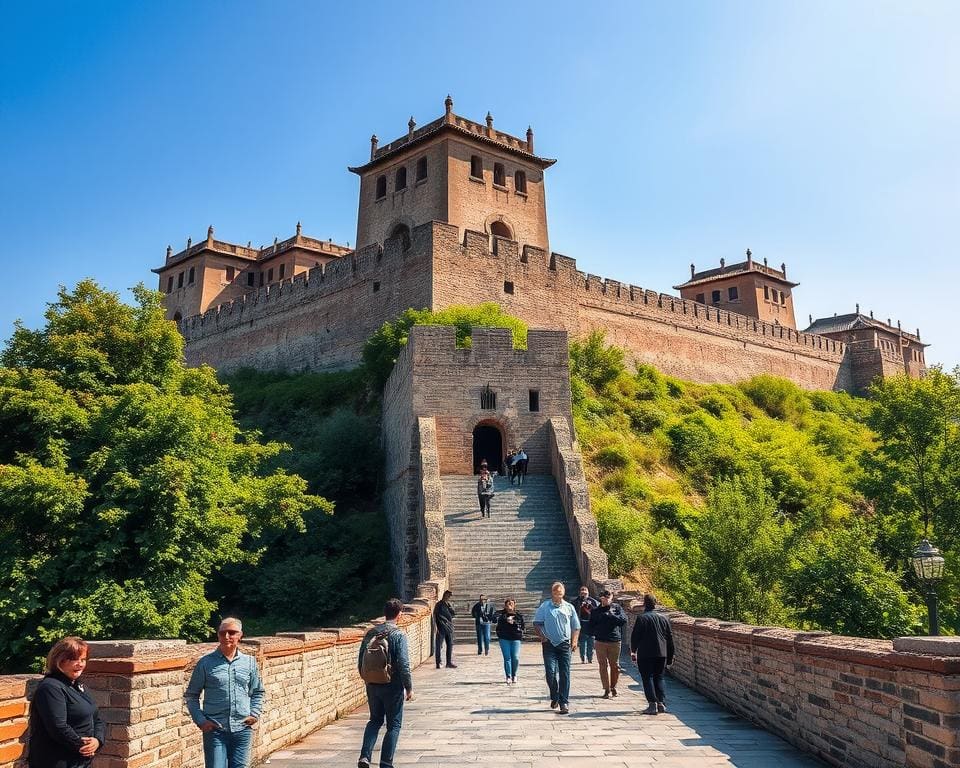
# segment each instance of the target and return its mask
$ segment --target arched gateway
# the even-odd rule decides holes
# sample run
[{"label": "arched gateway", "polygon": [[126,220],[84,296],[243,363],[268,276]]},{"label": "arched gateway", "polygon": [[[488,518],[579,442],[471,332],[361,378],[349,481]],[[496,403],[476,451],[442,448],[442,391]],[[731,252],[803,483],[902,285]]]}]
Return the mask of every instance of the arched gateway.
[{"label": "arched gateway", "polygon": [[503,437],[498,427],[489,423],[484,423],[476,426],[473,432],[473,470],[475,474],[479,473],[481,461],[485,459],[491,472],[501,472],[503,456]]}]

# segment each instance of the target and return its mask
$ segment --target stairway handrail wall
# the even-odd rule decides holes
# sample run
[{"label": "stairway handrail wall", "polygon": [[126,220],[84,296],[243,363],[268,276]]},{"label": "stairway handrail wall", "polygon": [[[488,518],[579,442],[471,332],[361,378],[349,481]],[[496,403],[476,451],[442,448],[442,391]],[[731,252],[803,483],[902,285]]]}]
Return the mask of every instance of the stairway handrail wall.
[{"label": "stairway handrail wall", "polygon": [[610,579],[606,554],[600,546],[596,520],[590,508],[589,492],[585,477],[581,455],[573,439],[569,423],[565,420],[549,419],[548,424],[548,446],[550,454],[552,474],[557,486],[577,561],[581,584],[587,585],[594,594],[606,588],[616,591],[623,590],[622,581]]}]

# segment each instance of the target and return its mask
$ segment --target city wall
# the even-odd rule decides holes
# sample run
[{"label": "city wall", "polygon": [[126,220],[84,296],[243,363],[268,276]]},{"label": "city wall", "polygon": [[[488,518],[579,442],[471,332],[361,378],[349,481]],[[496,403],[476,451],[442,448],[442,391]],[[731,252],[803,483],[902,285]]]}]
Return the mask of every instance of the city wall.
[{"label": "city wall", "polygon": [[[189,365],[207,363],[222,371],[243,367],[322,370],[349,367],[358,363],[364,341],[381,325],[410,307],[440,309],[452,305],[494,301],[535,328],[566,330],[571,338],[582,338],[595,329],[604,330],[608,341],[626,348],[635,360],[653,365],[666,374],[704,382],[735,382],[763,372],[785,377],[809,389],[854,389],[852,360],[842,343],[579,271],[574,259],[496,237],[470,231],[461,236],[457,227],[434,221],[414,228],[410,248],[404,252],[400,238],[367,248],[182,322]],[[872,366],[857,379],[872,375]]]},{"label": "city wall", "polygon": [[[960,645],[955,638],[902,638],[892,641],[838,636],[823,632],[805,632],[691,617],[680,612],[669,612],[677,652],[671,673],[678,680],[759,726],[833,765],[854,768],[943,768],[960,765]],[[622,595],[618,598],[628,611],[631,627],[643,604],[634,597]]]},{"label": "city wall", "polygon": [[[92,768],[201,768],[203,764],[200,733],[187,714],[182,698],[195,662],[216,644],[190,644],[175,640],[152,641],[92,641],[85,679],[108,729],[106,742]],[[254,761],[258,763],[280,748],[295,743],[313,731],[361,706],[365,701],[364,685],[356,670],[360,641],[371,624],[309,632],[282,633],[272,637],[244,638],[242,650],[256,657],[266,691],[265,709],[255,732]],[[0,768],[24,768],[28,704],[39,675],[0,676]],[[417,666],[431,655],[431,619],[436,590],[424,584],[419,597],[406,605],[398,621],[408,637],[412,666]]]}]

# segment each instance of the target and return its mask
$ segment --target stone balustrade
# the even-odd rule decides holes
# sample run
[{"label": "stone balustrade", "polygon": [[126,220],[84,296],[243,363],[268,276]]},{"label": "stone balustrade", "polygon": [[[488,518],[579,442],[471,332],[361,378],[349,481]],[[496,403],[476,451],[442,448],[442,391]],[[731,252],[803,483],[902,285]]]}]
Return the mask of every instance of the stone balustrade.
[{"label": "stone balustrade", "polygon": [[[200,734],[190,719],[183,702],[184,690],[198,658],[215,648],[215,644],[189,644],[176,640],[90,642],[90,656],[85,677],[107,727],[107,741],[93,764],[94,768],[198,768],[203,765]],[[256,656],[267,693],[265,708],[255,736],[255,762],[260,762],[276,750],[296,742],[313,731],[357,708],[365,701],[364,686],[356,670],[360,642],[371,624],[309,632],[288,632],[269,637],[244,638],[242,651]],[[21,768],[25,763],[28,702],[40,675],[0,676],[0,768]],[[405,606],[398,623],[408,636],[412,666],[417,666],[431,655],[431,612],[435,589],[426,587],[417,591],[421,596]]]},{"label": "stone balustrade", "polygon": [[[808,632],[696,618],[677,612],[670,612],[677,654],[671,672],[674,677],[732,711],[832,765],[877,768],[943,768],[960,765],[960,637],[900,638],[892,641],[838,636],[823,632]],[[642,603],[633,596],[622,595],[618,598],[632,620],[642,609]]]}]

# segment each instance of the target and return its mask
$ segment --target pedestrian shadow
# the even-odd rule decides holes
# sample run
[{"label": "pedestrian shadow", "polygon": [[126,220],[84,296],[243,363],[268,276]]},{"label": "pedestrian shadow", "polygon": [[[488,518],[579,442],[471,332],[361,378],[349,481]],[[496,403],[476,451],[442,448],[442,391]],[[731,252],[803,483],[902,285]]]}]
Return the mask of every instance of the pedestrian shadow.
[{"label": "pedestrian shadow", "polygon": [[527,715],[531,714],[531,709],[527,708],[483,708],[470,711],[472,715],[506,714],[523,714]]}]

